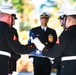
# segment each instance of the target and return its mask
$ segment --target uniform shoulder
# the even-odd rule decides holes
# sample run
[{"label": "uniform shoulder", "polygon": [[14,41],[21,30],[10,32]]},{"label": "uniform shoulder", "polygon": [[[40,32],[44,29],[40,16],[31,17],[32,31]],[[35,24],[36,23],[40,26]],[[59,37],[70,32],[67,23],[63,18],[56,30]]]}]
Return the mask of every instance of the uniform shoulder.
[{"label": "uniform shoulder", "polygon": [[50,30],[56,32],[55,29],[47,27],[49,31]]},{"label": "uniform shoulder", "polygon": [[14,27],[10,28],[15,31],[17,31]]},{"label": "uniform shoulder", "polygon": [[36,30],[40,28],[40,26],[36,27],[31,29],[32,30]]}]

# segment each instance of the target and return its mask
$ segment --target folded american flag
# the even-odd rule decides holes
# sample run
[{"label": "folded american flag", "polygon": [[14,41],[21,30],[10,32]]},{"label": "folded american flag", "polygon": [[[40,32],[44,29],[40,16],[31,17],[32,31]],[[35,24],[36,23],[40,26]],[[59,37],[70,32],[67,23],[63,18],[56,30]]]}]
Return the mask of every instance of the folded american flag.
[{"label": "folded american flag", "polygon": [[31,56],[34,56],[46,58],[50,59],[50,63],[53,64],[54,63],[53,59],[54,61],[54,58],[47,57],[42,55],[42,52],[40,50],[36,49],[36,50],[28,54]]},{"label": "folded american flag", "polygon": [[[35,56],[42,57],[46,57],[44,56],[43,56],[41,51],[37,49],[36,50],[30,53],[30,55]],[[29,35],[28,45],[29,43],[30,45],[32,40],[31,39],[32,36],[32,39],[35,39],[36,37],[33,32],[34,31],[30,30]]]},{"label": "folded american flag", "polygon": [[40,57],[46,57],[44,56],[43,56],[41,51],[37,49],[36,50],[30,53],[30,55]]}]

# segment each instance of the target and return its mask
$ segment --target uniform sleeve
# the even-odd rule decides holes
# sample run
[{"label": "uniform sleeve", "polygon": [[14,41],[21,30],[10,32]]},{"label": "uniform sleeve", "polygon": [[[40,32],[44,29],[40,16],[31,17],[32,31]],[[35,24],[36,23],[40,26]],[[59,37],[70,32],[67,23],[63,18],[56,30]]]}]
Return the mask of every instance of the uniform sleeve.
[{"label": "uniform sleeve", "polygon": [[11,54],[11,58],[15,59],[16,61],[22,56],[17,54],[13,52]]},{"label": "uniform sleeve", "polygon": [[16,36],[11,33],[10,29],[6,29],[2,31],[3,39],[4,37],[5,41],[7,44],[10,50],[11,50],[18,54],[24,54],[29,53],[35,50],[34,47],[35,46],[27,45],[21,45],[21,44],[17,38]]},{"label": "uniform sleeve", "polygon": [[54,44],[57,40],[57,34],[55,30],[54,33]]},{"label": "uniform sleeve", "polygon": [[52,49],[44,49],[42,52],[43,55],[46,56],[50,57],[55,58],[59,57],[67,48],[68,44],[69,44],[70,40],[67,36],[61,36],[57,41],[55,45]]}]

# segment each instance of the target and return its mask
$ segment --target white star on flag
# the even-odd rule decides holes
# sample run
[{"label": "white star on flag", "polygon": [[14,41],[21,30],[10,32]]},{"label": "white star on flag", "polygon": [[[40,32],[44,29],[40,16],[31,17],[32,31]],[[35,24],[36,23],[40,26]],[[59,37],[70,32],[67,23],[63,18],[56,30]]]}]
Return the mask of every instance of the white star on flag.
[{"label": "white star on flag", "polygon": [[37,49],[36,50],[28,54],[32,54],[30,55],[40,57],[45,57],[46,59],[46,56],[43,56],[41,51]]},{"label": "white star on flag", "polygon": [[36,54],[40,55],[38,54],[42,53],[38,50],[36,50]]}]

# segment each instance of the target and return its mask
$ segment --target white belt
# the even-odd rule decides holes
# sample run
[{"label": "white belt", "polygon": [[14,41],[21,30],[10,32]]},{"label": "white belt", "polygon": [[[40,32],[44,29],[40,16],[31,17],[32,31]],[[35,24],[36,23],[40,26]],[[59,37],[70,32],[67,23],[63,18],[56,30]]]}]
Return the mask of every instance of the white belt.
[{"label": "white belt", "polygon": [[10,57],[11,57],[11,54],[9,52],[1,51],[0,50],[0,55],[4,55]]},{"label": "white belt", "polygon": [[67,57],[63,57],[62,56],[61,61],[73,60],[76,60],[76,56],[68,56]]}]

